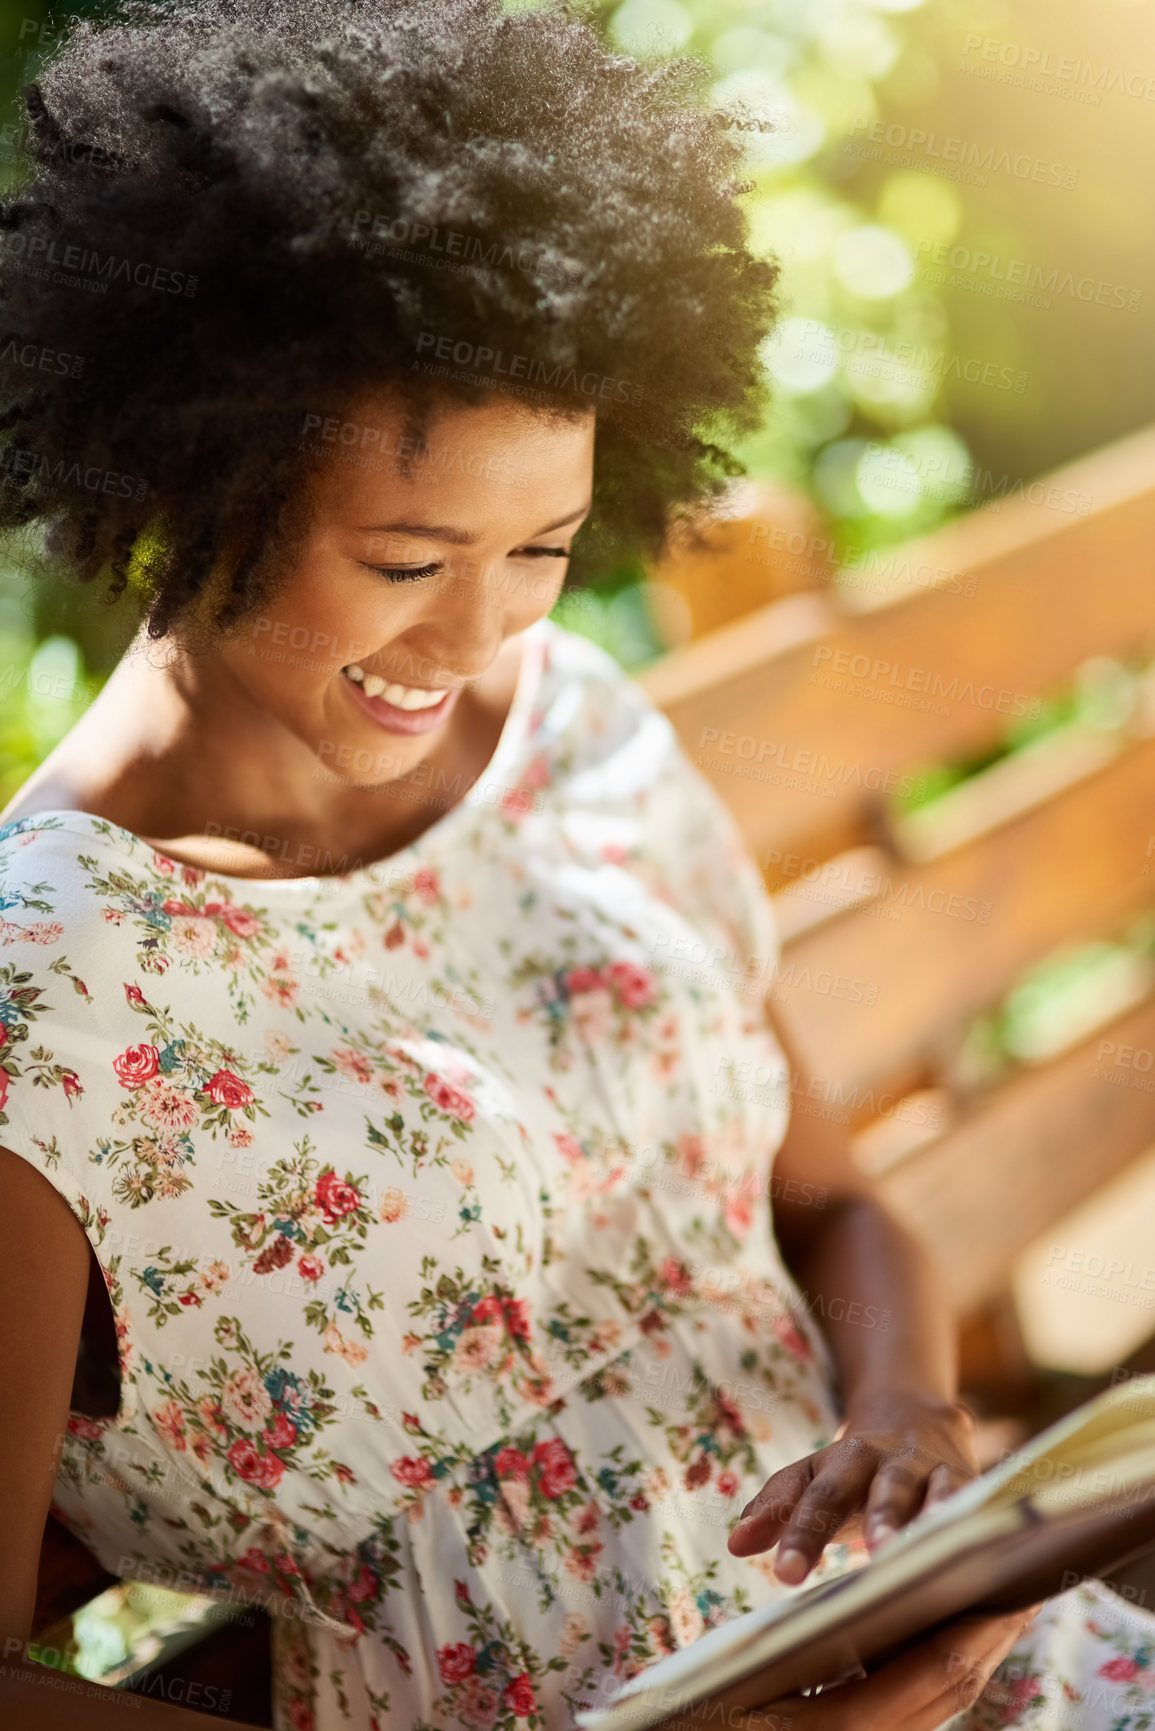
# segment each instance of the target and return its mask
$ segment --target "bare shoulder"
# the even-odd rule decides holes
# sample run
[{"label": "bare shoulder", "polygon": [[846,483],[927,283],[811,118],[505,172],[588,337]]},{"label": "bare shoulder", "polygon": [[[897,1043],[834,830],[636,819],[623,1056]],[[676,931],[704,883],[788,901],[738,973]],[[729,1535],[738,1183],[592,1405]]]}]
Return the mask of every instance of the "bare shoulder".
[{"label": "bare shoulder", "polygon": [[87,809],[77,782],[63,767],[54,767],[49,758],[22,785],[0,813],[0,825],[37,816],[50,811],[77,810]]}]

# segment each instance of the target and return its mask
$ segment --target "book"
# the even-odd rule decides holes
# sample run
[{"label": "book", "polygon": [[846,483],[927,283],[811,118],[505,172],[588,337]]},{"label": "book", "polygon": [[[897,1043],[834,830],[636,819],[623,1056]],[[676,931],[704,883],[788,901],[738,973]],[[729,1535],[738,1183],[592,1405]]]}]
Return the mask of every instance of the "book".
[{"label": "book", "polygon": [[582,1731],[645,1731],[709,1698],[720,1698],[727,1709],[761,1706],[801,1690],[830,1687],[878,1666],[956,1615],[1013,1612],[1052,1596],[1086,1576],[1108,1573],[1155,1543],[1155,1375],[1119,1383],[1051,1426],[993,1467],[895,1532],[859,1568],[730,1620],[627,1680],[608,1704],[576,1713]]}]

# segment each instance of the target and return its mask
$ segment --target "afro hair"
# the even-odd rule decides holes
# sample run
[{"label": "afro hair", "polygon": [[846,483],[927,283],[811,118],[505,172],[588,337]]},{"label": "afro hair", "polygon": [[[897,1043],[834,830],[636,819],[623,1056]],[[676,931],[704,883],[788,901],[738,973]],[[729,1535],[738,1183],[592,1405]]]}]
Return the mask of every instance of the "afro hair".
[{"label": "afro hair", "polygon": [[417,430],[436,401],[483,402],[506,390],[546,413],[597,410],[594,509],[576,544],[571,580],[591,581],[623,560],[659,553],[676,514],[689,518],[741,470],[728,448],[765,409],[759,346],[775,322],[778,266],[749,252],[742,203],[742,118],[708,103],[709,68],[693,57],[641,63],[605,48],[588,16],[568,0],[506,14],[499,0],[131,0],[79,25],[24,92],[26,169],[0,205],[0,530],[19,535],[24,559],[60,577],[108,580],[110,596],[139,582],[153,636],[169,631],[225,560],[231,584],[217,618],[241,618],[264,594],[291,539],[310,430],[377,385],[400,391]]}]

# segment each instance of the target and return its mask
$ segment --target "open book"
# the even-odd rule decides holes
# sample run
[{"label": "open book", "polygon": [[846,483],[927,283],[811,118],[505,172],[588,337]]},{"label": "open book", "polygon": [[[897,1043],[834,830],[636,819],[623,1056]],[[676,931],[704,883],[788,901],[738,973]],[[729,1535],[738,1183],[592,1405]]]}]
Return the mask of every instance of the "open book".
[{"label": "open book", "polygon": [[588,1731],[643,1731],[678,1713],[709,1697],[722,1696],[727,1707],[749,1708],[819,1685],[830,1685],[878,1665],[941,1622],[963,1613],[1014,1611],[1056,1594],[1086,1575],[1105,1574],[1155,1542],[1155,1375],[1123,1382],[1083,1406],[890,1537],[864,1565],[842,1576],[731,1620],[635,1676],[604,1707],[577,1713],[577,1723]]}]

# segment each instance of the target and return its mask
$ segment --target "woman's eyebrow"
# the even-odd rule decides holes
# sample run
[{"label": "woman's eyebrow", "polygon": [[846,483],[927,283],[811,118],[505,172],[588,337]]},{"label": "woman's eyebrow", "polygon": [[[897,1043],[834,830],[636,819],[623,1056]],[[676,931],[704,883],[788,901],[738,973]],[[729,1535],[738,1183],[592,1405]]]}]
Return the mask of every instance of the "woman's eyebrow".
[{"label": "woman's eyebrow", "polygon": [[[482,537],[468,531],[448,526],[421,524],[396,523],[388,525],[369,526],[359,529],[359,533],[393,534],[440,540],[451,544],[467,546],[476,544]],[[590,508],[591,500],[560,519],[532,533],[527,539],[531,539],[561,528],[585,515]]]}]

